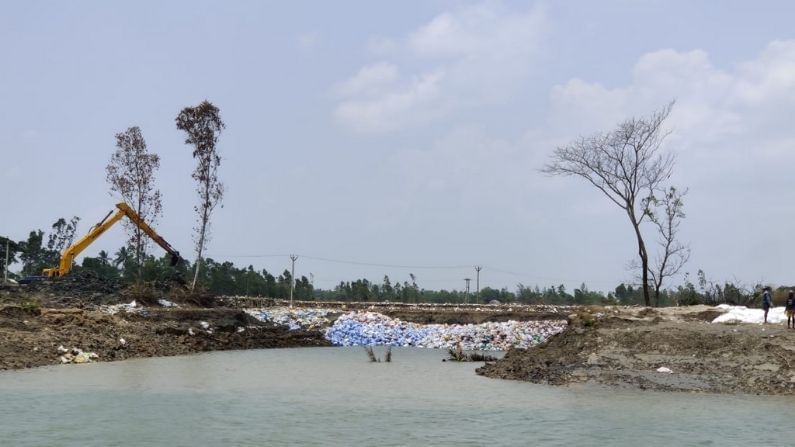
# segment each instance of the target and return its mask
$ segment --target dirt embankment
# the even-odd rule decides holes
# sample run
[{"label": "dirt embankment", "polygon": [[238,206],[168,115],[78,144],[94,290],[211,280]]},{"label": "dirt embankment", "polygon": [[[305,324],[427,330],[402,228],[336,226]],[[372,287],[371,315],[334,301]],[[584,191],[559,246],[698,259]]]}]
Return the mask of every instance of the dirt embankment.
[{"label": "dirt embankment", "polygon": [[[109,361],[140,357],[169,356],[217,350],[312,346],[329,346],[320,330],[292,330],[259,321],[238,309],[198,307],[191,299],[182,303],[180,308],[163,308],[156,305],[139,308],[134,312],[120,312],[112,314],[103,306],[129,302],[133,298],[129,292],[106,289],[104,284],[88,287],[82,284],[70,288],[66,282],[55,285],[0,290],[0,370],[26,368],[61,363],[59,347],[97,353],[99,361]],[[164,292],[156,294],[155,298],[172,298],[176,294]]]},{"label": "dirt embankment", "polygon": [[528,350],[511,350],[501,360],[478,369],[478,374],[490,377],[557,385],[588,383],[665,391],[687,391],[721,393],[795,394],[795,331],[780,325],[734,324],[714,324],[707,322],[716,316],[713,311],[702,309],[688,309],[654,310],[649,309],[639,312],[611,313],[582,313],[572,319],[570,328],[541,345]]}]

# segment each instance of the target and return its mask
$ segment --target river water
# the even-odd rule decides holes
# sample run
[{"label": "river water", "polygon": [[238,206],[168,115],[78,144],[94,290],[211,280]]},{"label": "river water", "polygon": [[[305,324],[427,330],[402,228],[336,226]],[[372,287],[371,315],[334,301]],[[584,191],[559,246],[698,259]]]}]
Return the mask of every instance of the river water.
[{"label": "river water", "polygon": [[795,399],[783,397],[735,396],[618,391],[589,387],[563,388],[483,378],[473,373],[478,364],[441,362],[444,352],[424,349],[394,349],[392,363],[369,363],[362,348],[303,348],[222,352],[180,357],[130,360],[122,362],[51,367],[0,373],[0,446],[236,446],[293,445],[389,446],[394,445],[491,445],[664,445],[790,445],[795,435]]}]

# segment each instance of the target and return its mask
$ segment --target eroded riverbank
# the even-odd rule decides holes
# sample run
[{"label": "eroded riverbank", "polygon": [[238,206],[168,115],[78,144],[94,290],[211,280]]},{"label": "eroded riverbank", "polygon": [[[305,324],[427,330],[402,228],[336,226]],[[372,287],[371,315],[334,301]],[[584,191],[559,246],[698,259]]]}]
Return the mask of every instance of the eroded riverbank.
[{"label": "eroded riverbank", "polygon": [[568,330],[531,349],[509,351],[502,360],[478,369],[478,373],[487,377],[518,380],[557,385],[592,383],[617,387],[670,391],[707,392],[795,395],[795,332],[780,324],[723,324],[709,322],[716,316],[715,311],[700,306],[692,308],[634,310],[630,308],[620,310],[590,309],[594,312],[580,312]]},{"label": "eroded riverbank", "polygon": [[[100,362],[142,357],[168,356],[220,350],[322,346],[360,342],[405,346],[415,339],[424,341],[419,346],[449,348],[458,343],[470,349],[492,349],[512,344],[530,349],[510,349],[502,360],[482,366],[477,373],[488,377],[557,385],[589,383],[625,388],[716,393],[795,394],[795,331],[778,324],[722,324],[710,323],[725,310],[704,306],[658,309],[631,307],[592,307],[497,305],[427,305],[384,303],[296,303],[296,309],[325,309],[324,321],[305,325],[265,320],[253,316],[285,309],[283,302],[242,298],[225,298],[206,301],[223,307],[202,307],[186,301],[173,308],[154,304],[121,310],[107,305],[124,303],[130,297],[111,295],[80,297],[49,292],[36,295],[17,289],[0,292],[0,369],[17,369],[62,363],[60,347],[96,353]],[[356,336],[327,330],[343,315],[353,323],[381,325],[362,328],[352,325]],[[567,328],[556,336],[558,324],[561,320]],[[350,312],[360,313],[362,317],[352,321]],[[260,305],[258,311],[241,307]],[[505,325],[512,321],[532,324]]]}]

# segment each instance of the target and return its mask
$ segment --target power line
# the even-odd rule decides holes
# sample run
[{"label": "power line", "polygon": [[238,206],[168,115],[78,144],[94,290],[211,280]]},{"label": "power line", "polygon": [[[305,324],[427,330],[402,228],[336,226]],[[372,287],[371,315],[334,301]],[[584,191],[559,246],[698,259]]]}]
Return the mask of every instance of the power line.
[{"label": "power line", "polygon": [[470,265],[452,265],[448,266],[442,265],[412,265],[390,264],[356,261],[335,259],[302,255],[303,258],[325,262],[345,264],[353,265],[366,266],[390,268],[421,269],[457,269],[470,268]]},{"label": "power line", "polygon": [[[316,256],[305,255],[300,256],[305,259],[329,263],[372,267],[425,270],[444,270],[467,269],[473,268],[473,265],[420,265],[394,264],[338,259]],[[590,280],[543,276],[531,274],[521,273],[489,266],[485,266],[475,265],[475,269],[482,269],[486,268],[490,271],[536,282],[540,281],[569,282],[582,282],[594,284],[613,284],[613,281]],[[256,254],[226,255],[214,254],[213,256],[219,258],[287,258],[300,255],[286,254]],[[436,280],[423,280],[423,282],[436,282],[447,281],[442,279]]]}]

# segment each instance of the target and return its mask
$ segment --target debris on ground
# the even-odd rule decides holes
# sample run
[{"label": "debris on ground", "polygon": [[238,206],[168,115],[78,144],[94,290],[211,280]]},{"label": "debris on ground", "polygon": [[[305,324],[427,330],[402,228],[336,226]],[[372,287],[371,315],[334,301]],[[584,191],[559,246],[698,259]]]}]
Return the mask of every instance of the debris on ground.
[{"label": "debris on ground", "polygon": [[139,306],[137,302],[134,300],[129,303],[124,304],[104,305],[99,306],[99,310],[110,315],[114,315],[118,313],[144,313],[146,309],[142,306]]},{"label": "debris on ground", "polygon": [[86,352],[78,348],[74,347],[68,350],[61,345],[57,349],[57,353],[60,354],[59,360],[61,364],[78,364],[91,363],[100,357],[95,352]]}]

